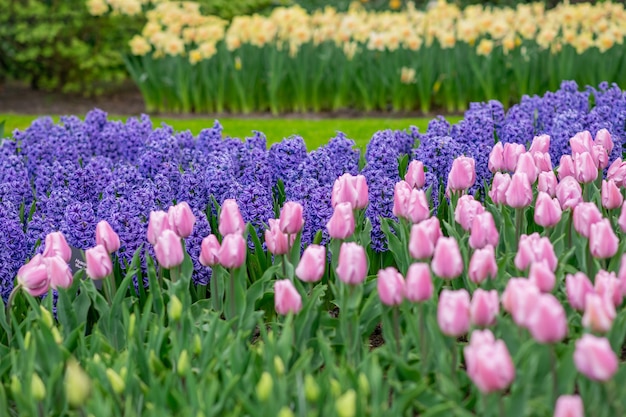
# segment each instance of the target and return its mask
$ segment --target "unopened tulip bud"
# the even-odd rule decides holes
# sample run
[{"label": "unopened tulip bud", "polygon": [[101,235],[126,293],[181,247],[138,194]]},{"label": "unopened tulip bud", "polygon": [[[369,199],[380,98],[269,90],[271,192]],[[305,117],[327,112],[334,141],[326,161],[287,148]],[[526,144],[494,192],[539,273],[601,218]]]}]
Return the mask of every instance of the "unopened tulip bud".
[{"label": "unopened tulip bud", "polygon": [[184,377],[189,371],[190,369],[190,359],[187,350],[183,350],[179,356],[177,363],[177,372],[180,377]]},{"label": "unopened tulip bud", "polygon": [[44,400],[46,396],[46,388],[43,382],[37,373],[33,373],[31,381],[31,394],[34,400],[38,402]]},{"label": "unopened tulip bud", "polygon": [[610,221],[607,219],[602,219],[602,220],[591,225],[590,229],[589,244],[589,249],[594,258],[601,259],[605,259],[613,257],[617,253],[619,241],[612,228]]},{"label": "unopened tulip bud", "polygon": [[428,263],[412,263],[408,270],[405,285],[405,295],[408,300],[412,302],[422,302],[431,298],[434,291],[434,288]]},{"label": "unopened tulip bud", "polygon": [[293,412],[289,407],[285,406],[280,409],[277,417],[294,417],[294,413]]},{"label": "unopened tulip bud", "polygon": [[153,245],[156,245],[159,237],[165,230],[170,230],[171,228],[169,222],[168,214],[163,211],[151,211],[149,218],[147,234],[147,241]]},{"label": "unopened tulip bud", "polygon": [[424,166],[422,162],[418,160],[414,160],[409,164],[407,172],[404,179],[412,188],[420,188],[424,187],[425,183],[425,177]]},{"label": "unopened tulip bud", "polygon": [[274,368],[277,375],[280,376],[284,375],[285,371],[285,367],[284,363],[280,357],[275,355],[274,360]]},{"label": "unopened tulip bud", "polygon": [[353,234],[355,229],[355,222],[353,208],[349,203],[341,203],[336,206],[330,219],[326,226],[330,237],[336,239],[345,239]]},{"label": "unopened tulip bud", "polygon": [[613,180],[603,180],[602,184],[601,193],[601,198],[603,207],[610,210],[615,209],[621,207],[624,200],[620,190]]},{"label": "unopened tulip bud", "polygon": [[46,308],[41,305],[40,306],[40,310],[42,322],[44,323],[47,328],[52,328],[54,324],[54,320],[52,314]]},{"label": "unopened tulip bud", "polygon": [[302,230],[304,224],[303,213],[303,207],[299,202],[288,201],[283,206],[280,213],[279,225],[282,232],[288,234],[296,234]]},{"label": "unopened tulip bud", "polygon": [[171,206],[168,211],[168,221],[173,231],[182,238],[186,238],[192,234],[196,219],[191,208],[187,202],[181,202],[173,206]]},{"label": "unopened tulip bud", "polygon": [[114,392],[119,395],[125,391],[125,383],[122,377],[116,373],[113,369],[109,368],[106,371],[106,375],[109,382]]},{"label": "unopened tulip bud", "polygon": [[116,251],[120,248],[120,240],[118,234],[114,231],[110,225],[106,220],[102,220],[97,224],[96,229],[96,243],[105,247],[108,252],[112,253]]},{"label": "unopened tulip bud", "polygon": [[219,263],[226,268],[237,268],[242,266],[245,262],[247,250],[246,242],[245,241],[241,234],[229,234],[224,237],[218,255]]},{"label": "unopened tulip bud", "polygon": [[312,244],[305,249],[298,265],[295,271],[296,276],[301,280],[305,282],[316,282],[320,280],[324,274],[327,259],[326,256],[326,250],[324,246]]},{"label": "unopened tulip bud", "polygon": [[179,298],[174,294],[170,299],[168,306],[168,311],[169,319],[174,322],[178,321],[181,318],[183,306]]},{"label": "unopened tulip bud", "polygon": [[100,244],[85,251],[86,267],[86,272],[89,277],[94,280],[100,280],[109,276],[113,272],[113,267],[110,254],[104,246]]},{"label": "unopened tulip bud", "polygon": [[91,380],[75,359],[70,358],[67,363],[64,381],[66,396],[68,404],[74,408],[80,408],[85,404],[91,392]]},{"label": "unopened tulip bud", "polygon": [[219,221],[219,226],[218,228],[221,235],[224,236],[231,234],[243,234],[246,228],[245,223],[241,214],[236,200],[232,199],[225,199],[220,210]]},{"label": "unopened tulip bud", "polygon": [[50,257],[56,255],[60,256],[67,264],[71,258],[71,250],[62,232],[52,232],[47,235],[45,239],[45,246],[43,254],[44,257]]},{"label": "unopened tulip bud", "polygon": [[134,335],[136,324],[136,317],[135,313],[131,313],[129,317],[128,334],[129,338],[132,338]]},{"label": "unopened tulip bud", "polygon": [[205,266],[211,266],[215,265],[219,263],[219,253],[221,246],[217,238],[214,234],[211,234],[202,240],[201,246],[201,250],[199,258],[200,263]]},{"label": "unopened tulip bud", "polygon": [[16,376],[18,375],[12,375],[11,378],[10,386],[10,390],[14,397],[19,397],[23,395],[22,386],[20,379]]},{"label": "unopened tulip bud", "polygon": [[370,392],[370,386],[369,381],[366,375],[362,372],[359,374],[358,381],[359,393],[365,397],[369,396]]},{"label": "unopened tulip bud", "polygon": [[174,232],[168,229],[162,232],[158,238],[154,249],[158,263],[162,268],[170,269],[179,265],[184,261],[184,254],[181,242],[181,238]]},{"label": "unopened tulip bud", "polygon": [[268,400],[273,389],[273,381],[272,377],[269,372],[263,372],[256,386],[256,395],[259,401],[264,402]]},{"label": "unopened tulip bud", "polygon": [[356,392],[352,389],[350,389],[337,399],[335,405],[336,410],[339,417],[354,417],[356,414]]},{"label": "unopened tulip bud", "polygon": [[315,380],[314,377],[309,374],[305,375],[304,387],[305,393],[305,397],[309,402],[313,403],[318,400],[320,394],[320,390],[319,386]]},{"label": "unopened tulip bud", "polygon": [[202,341],[199,335],[197,333],[194,337],[193,342],[193,352],[195,356],[199,355],[202,351]]},{"label": "unopened tulip bud", "polygon": [[401,304],[404,298],[405,288],[405,284],[404,279],[395,267],[387,267],[389,268],[382,269],[378,271],[377,284],[378,293],[382,303],[388,306],[396,306]]}]

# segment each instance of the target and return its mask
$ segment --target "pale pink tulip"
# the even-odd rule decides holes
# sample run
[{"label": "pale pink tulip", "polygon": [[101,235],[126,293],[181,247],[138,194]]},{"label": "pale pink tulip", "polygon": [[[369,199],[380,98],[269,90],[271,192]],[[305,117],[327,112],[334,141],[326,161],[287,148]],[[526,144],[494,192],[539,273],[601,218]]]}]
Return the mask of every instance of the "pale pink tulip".
[{"label": "pale pink tulip", "polygon": [[602,215],[598,208],[594,203],[588,202],[581,202],[573,209],[573,221],[574,229],[582,236],[589,238],[592,225],[602,220]]},{"label": "pale pink tulip", "polygon": [[169,229],[166,229],[158,236],[156,245],[154,245],[154,249],[158,263],[162,268],[170,269],[179,265],[184,261],[184,254],[181,242],[181,238],[173,231]]},{"label": "pale pink tulip", "polygon": [[620,190],[613,180],[603,180],[602,184],[601,193],[601,198],[603,207],[610,210],[618,208],[622,206],[624,199],[622,194]]},{"label": "pale pink tulip", "polygon": [[598,175],[598,166],[594,162],[592,155],[588,151],[583,153],[577,154],[574,156],[575,172],[576,179],[581,183],[590,183],[596,180]]},{"label": "pale pink tulip", "polygon": [[537,301],[541,294],[538,288],[532,282],[525,278],[510,278],[502,295],[502,305],[504,310],[510,313],[514,321],[518,326],[527,327],[530,321],[530,317],[536,306]]},{"label": "pale pink tulip", "polygon": [[420,302],[425,301],[431,298],[434,290],[429,265],[425,263],[412,263],[408,270],[405,283],[405,295],[408,300],[412,302]]},{"label": "pale pink tulip", "polygon": [[94,280],[99,280],[107,277],[113,272],[113,267],[110,255],[106,248],[102,245],[98,245],[85,251],[86,265],[86,272],[89,277]]},{"label": "pale pink tulip", "polygon": [[471,335],[470,342],[464,349],[464,356],[467,368],[467,373],[470,378],[483,394],[488,394],[494,392],[505,390],[513,381],[515,377],[515,367],[512,360],[505,343],[501,340],[495,340],[492,333],[488,330],[480,331],[476,330]]},{"label": "pale pink tulip", "polygon": [[467,333],[469,329],[470,322],[469,318],[470,312],[470,297],[468,292],[464,289],[453,291],[447,289],[443,289],[439,298],[437,313],[437,320],[442,333],[448,336],[454,337],[458,337]]},{"label": "pale pink tulip", "polygon": [[619,280],[614,272],[609,272],[604,270],[600,270],[595,277],[594,289],[596,293],[613,303],[616,308],[622,304],[623,298],[621,290],[621,281]]},{"label": "pale pink tulip", "polygon": [[529,274],[529,279],[532,283],[536,285],[539,290],[543,292],[550,292],[554,287],[556,282],[556,278],[554,273],[548,266],[544,260],[540,262],[533,262],[530,267]]},{"label": "pale pink tulip", "polygon": [[229,234],[224,237],[218,253],[218,259],[220,264],[226,268],[238,268],[245,264],[247,248],[246,242],[241,234],[235,233],[237,234]]},{"label": "pale pink tulip", "polygon": [[280,228],[280,220],[276,219],[269,219],[268,221],[270,229],[265,231],[265,242],[267,246],[267,250],[271,253],[275,255],[283,255],[287,253],[289,246],[289,242],[288,235],[282,232]]},{"label": "pale pink tulip", "polygon": [[618,236],[617,238],[608,219],[604,219],[591,225],[589,240],[589,249],[594,258],[605,259],[613,257],[617,253],[619,242]]},{"label": "pale pink tulip", "polygon": [[533,196],[532,187],[530,182],[526,174],[521,172],[519,172],[514,174],[505,195],[507,205],[513,208],[523,208],[528,206],[531,204]]},{"label": "pale pink tulip", "polygon": [[52,232],[46,235],[44,248],[43,255],[45,257],[51,257],[57,255],[59,256],[67,263],[71,260],[71,249],[68,244],[62,232]]},{"label": "pale pink tulip", "polygon": [[595,137],[594,142],[596,145],[598,144],[603,146],[608,154],[612,152],[614,145],[611,134],[606,128],[601,128],[603,129],[598,130]]},{"label": "pale pink tulip", "polygon": [[169,223],[169,218],[167,213],[163,211],[153,211],[150,213],[147,232],[147,241],[153,245],[156,245],[159,237],[165,230],[171,230],[171,227]]},{"label": "pale pink tulip", "polygon": [[520,237],[519,248],[514,260],[515,266],[520,270],[526,270],[532,262],[536,262],[545,261],[551,270],[555,272],[558,262],[551,241],[546,237],[541,237],[537,232],[530,235],[523,235]]},{"label": "pale pink tulip", "polygon": [[285,315],[292,313],[296,314],[302,309],[302,300],[300,295],[289,279],[277,280],[274,285],[275,299],[275,309],[278,314]]},{"label": "pale pink tulip", "polygon": [[462,274],[464,266],[463,261],[457,241],[451,237],[440,237],[437,242],[431,265],[433,272],[439,277],[445,279],[454,279]]},{"label": "pale pink tulip", "polygon": [[409,252],[414,259],[424,259],[432,257],[437,241],[442,235],[440,224],[437,217],[432,217],[417,224],[412,225],[411,230],[409,244]]},{"label": "pale pink tulip", "polygon": [[525,146],[520,144],[508,143],[504,145],[503,154],[504,169],[513,173],[516,169],[519,158],[522,153],[526,152]]},{"label": "pale pink tulip", "polygon": [[493,179],[491,188],[489,191],[489,196],[492,200],[494,204],[499,205],[506,203],[506,192],[511,182],[511,176],[507,173],[496,172]]},{"label": "pale pink tulip", "polygon": [[377,276],[377,288],[380,299],[382,303],[388,306],[396,306],[401,304],[404,298],[405,292],[405,282],[403,277],[397,269],[393,267],[389,267],[384,269],[379,270]]},{"label": "pale pink tulip", "polygon": [[555,198],[551,198],[546,192],[539,191],[535,204],[534,219],[535,223],[546,228],[555,227],[560,221],[562,214],[562,210],[559,201]]},{"label": "pale pink tulip", "polygon": [[554,417],[584,417],[584,408],[582,400],[578,395],[561,395],[557,400],[555,408]]},{"label": "pale pink tulip", "polygon": [[199,260],[202,265],[207,266],[211,266],[215,265],[219,263],[219,253],[221,246],[215,235],[211,234],[202,240],[201,247],[201,251],[199,256]]},{"label": "pale pink tulip", "polygon": [[544,135],[535,136],[531,144],[529,151],[531,154],[540,153],[550,153],[550,143],[551,139],[549,135],[543,134]]},{"label": "pale pink tulip", "polygon": [[103,245],[110,254],[116,251],[120,248],[120,240],[118,235],[112,228],[109,223],[105,220],[101,220],[96,227],[96,243],[99,245]]},{"label": "pale pink tulip", "polygon": [[191,208],[187,202],[181,202],[173,206],[171,206],[168,211],[168,221],[170,226],[175,233],[182,238],[186,238],[192,234],[196,219]]},{"label": "pale pink tulip", "polygon": [[225,236],[229,234],[238,234],[242,235],[244,233],[246,226],[235,199],[225,199],[221,207],[219,218],[219,231],[222,236]]},{"label": "pale pink tulip", "polygon": [[463,229],[467,231],[471,229],[473,223],[474,217],[478,214],[483,213],[485,210],[483,206],[480,202],[476,200],[470,195],[464,195],[459,198],[455,211],[455,221],[460,224]]},{"label": "pale pink tulip", "polygon": [[341,244],[336,272],[339,279],[345,283],[353,285],[359,284],[363,282],[367,275],[367,256],[363,247],[354,242],[345,242]]},{"label": "pale pink tulip", "polygon": [[44,261],[44,258],[41,254],[37,254],[27,263],[20,268],[17,273],[17,280],[19,284],[23,288],[32,296],[37,297],[42,295],[48,292],[50,283],[46,265]]},{"label": "pale pink tulip", "polygon": [[488,245],[497,246],[499,239],[499,233],[492,215],[490,212],[486,211],[476,215],[473,220],[469,242],[470,247],[474,249],[480,249]]},{"label": "pale pink tulip", "polygon": [[409,164],[407,172],[405,176],[405,181],[413,188],[420,188],[424,187],[425,183],[425,175],[424,166],[422,162],[418,160],[414,160]]},{"label": "pale pink tulip", "polygon": [[549,344],[556,343],[562,341],[567,334],[568,329],[566,312],[557,298],[551,294],[541,294],[535,301],[532,312],[527,323],[527,326],[533,338],[540,343]]},{"label": "pale pink tulip", "polygon": [[618,187],[624,187],[625,183],[626,175],[626,161],[622,161],[622,158],[617,158],[610,166],[607,172],[607,179],[613,180]]},{"label": "pale pink tulip", "polygon": [[576,179],[570,176],[568,176],[560,181],[556,188],[556,195],[561,205],[562,210],[566,210],[570,208],[574,208],[577,205],[582,202],[582,189],[580,185]]},{"label": "pale pink tulip", "polygon": [[568,301],[573,308],[579,311],[585,311],[585,302],[587,294],[594,293],[594,289],[592,284],[588,277],[582,272],[578,272],[575,274],[566,274],[566,290]]},{"label": "pale pink tulip", "polygon": [[470,320],[473,325],[480,327],[486,327],[495,324],[496,318],[499,312],[499,296],[497,290],[486,291],[482,289],[477,289],[473,294],[470,307]]},{"label": "pale pink tulip", "polygon": [[558,182],[556,177],[553,171],[549,171],[545,172],[541,172],[538,177],[538,182],[537,189],[538,191],[547,193],[550,197],[554,198],[556,195],[556,189]]},{"label": "pale pink tulip", "polygon": [[284,203],[283,207],[281,208],[279,222],[280,229],[283,233],[295,235],[301,231],[304,225],[303,212],[303,207],[299,202],[289,201]]},{"label": "pale pink tulip", "polygon": [[490,172],[495,173],[505,169],[504,160],[504,147],[502,142],[497,142],[493,147],[489,155],[488,162],[488,168]]},{"label": "pale pink tulip", "polygon": [[307,282],[316,282],[320,280],[324,274],[326,262],[326,248],[320,245],[312,244],[305,249],[298,265],[295,271],[296,276],[301,280]]},{"label": "pale pink tulip", "polygon": [[350,203],[344,202],[346,203],[341,203],[336,206],[332,215],[326,226],[330,237],[336,239],[345,239],[353,234],[355,229],[355,222],[353,208]]},{"label": "pale pink tulip", "polygon": [[559,165],[557,168],[557,172],[559,181],[563,181],[566,177],[574,177],[576,172],[576,168],[574,162],[574,160],[571,155],[561,155]]},{"label": "pale pink tulip", "polygon": [[471,281],[479,284],[489,278],[492,279],[496,278],[498,271],[497,263],[496,263],[494,247],[490,245],[488,245],[483,248],[474,251],[470,261],[468,274]]},{"label": "pale pink tulip", "polygon": [[451,192],[461,191],[465,191],[474,185],[476,179],[475,164],[475,160],[469,157],[459,156],[453,162],[452,167],[448,175],[448,183],[447,187]]},{"label": "pale pink tulip", "polygon": [[520,154],[518,161],[515,171],[515,173],[522,173],[526,174],[528,180],[532,185],[537,179],[538,175],[540,171],[536,166],[534,158],[532,154],[528,152]]},{"label": "pale pink tulip", "polygon": [[617,371],[619,364],[618,359],[615,353],[612,349],[608,339],[599,337],[589,334],[585,334],[575,343],[574,362],[577,370],[591,380],[600,381],[604,382],[610,380]]},{"label": "pale pink tulip", "polygon": [[613,321],[616,316],[616,312],[612,302],[599,294],[587,293],[585,300],[585,311],[582,320],[583,326],[597,333],[607,333],[611,328]]}]

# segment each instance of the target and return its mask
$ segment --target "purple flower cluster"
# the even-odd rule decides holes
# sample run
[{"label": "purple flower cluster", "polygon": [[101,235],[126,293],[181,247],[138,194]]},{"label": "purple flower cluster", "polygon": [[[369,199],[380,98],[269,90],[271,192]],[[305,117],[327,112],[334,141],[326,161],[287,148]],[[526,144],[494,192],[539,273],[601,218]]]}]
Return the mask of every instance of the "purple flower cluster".
[{"label": "purple flower cluster", "polygon": [[394,184],[401,178],[399,161],[404,157],[421,160],[426,168],[426,186],[431,188],[431,205],[436,209],[441,190],[445,189],[449,170],[455,157],[466,154],[476,160],[477,181],[471,192],[482,197],[484,181],[489,177],[487,166],[489,152],[496,141],[529,144],[534,136],[545,133],[551,136],[551,157],[555,165],[567,149],[569,138],[578,131],[589,130],[593,135],[604,127],[611,132],[615,145],[611,160],[621,155],[626,132],[626,94],[616,85],[603,84],[581,91],[574,82],[564,82],[558,91],[526,98],[506,111],[498,101],[472,104],[461,122],[453,125],[441,117],[432,120],[423,134],[414,126],[405,131],[382,130],[374,134],[362,155],[351,139],[340,133],[319,149],[308,151],[302,137],[292,136],[268,148],[266,137],[258,131],[244,140],[226,137],[218,121],[195,137],[189,132],[175,132],[169,126],[154,128],[148,115],[129,119],[125,122],[108,120],[106,113],[95,109],[82,121],[76,117],[64,117],[58,125],[49,118],[37,119],[27,130],[14,132],[12,140],[5,140],[0,147],[0,292],[5,299],[11,289],[18,268],[40,248],[46,233],[62,230],[72,246],[85,249],[93,245],[95,226],[100,219],[106,219],[120,236],[122,246],[117,254],[123,264],[129,262],[137,249],[143,248],[142,262],[145,266],[145,253],[152,253],[152,247],[145,242],[150,210],[163,210],[180,201],[187,201],[198,217],[196,229],[186,241],[186,247],[196,266],[194,282],[207,283],[211,270],[198,263],[201,239],[210,233],[217,209],[213,202],[220,204],[227,198],[236,198],[245,220],[252,224],[261,238],[269,218],[276,218],[284,201],[293,200],[302,203],[306,222],[302,238],[303,244],[311,243],[321,229],[323,243],[328,240],[325,226],[333,213],[330,202],[333,183],[342,173],[363,174],[368,180],[370,204],[365,212],[372,224],[372,249],[386,251],[386,242],[380,227],[382,217],[392,218]]}]

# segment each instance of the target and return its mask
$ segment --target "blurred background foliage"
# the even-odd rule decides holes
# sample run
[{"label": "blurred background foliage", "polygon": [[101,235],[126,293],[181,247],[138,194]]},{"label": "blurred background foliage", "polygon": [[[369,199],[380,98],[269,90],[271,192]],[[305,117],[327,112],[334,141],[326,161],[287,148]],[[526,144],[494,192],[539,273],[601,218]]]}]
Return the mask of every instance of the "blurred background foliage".
[{"label": "blurred background foliage", "polygon": [[[89,14],[85,0],[0,0],[0,88],[6,80],[26,82],[34,89],[80,93],[87,96],[99,94],[120,85],[128,77],[121,55],[128,50],[128,42],[144,25],[146,18],[142,15],[131,17],[110,14],[96,17]],[[309,11],[330,6],[345,11],[353,0],[198,0],[204,13],[217,15],[225,19],[231,19],[238,14],[269,13],[274,7],[298,4]],[[372,10],[400,10],[407,5],[408,0],[360,0],[364,8]],[[528,3],[532,0],[454,0],[453,2],[462,7],[472,4],[488,4],[496,6],[513,6],[519,3]],[[418,8],[427,7],[428,0],[413,0]],[[547,0],[546,5],[551,6],[558,4],[558,0]],[[583,0],[569,0],[573,3]]]}]

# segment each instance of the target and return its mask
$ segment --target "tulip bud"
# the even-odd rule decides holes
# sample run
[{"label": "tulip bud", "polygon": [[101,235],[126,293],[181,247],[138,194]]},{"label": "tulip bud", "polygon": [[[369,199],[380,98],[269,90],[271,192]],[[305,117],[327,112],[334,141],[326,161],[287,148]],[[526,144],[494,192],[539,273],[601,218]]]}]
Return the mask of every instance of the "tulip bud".
[{"label": "tulip bud", "polygon": [[25,349],[29,349],[32,338],[32,335],[30,331],[31,330],[27,331],[25,336],[24,339],[24,345]]},{"label": "tulip bud", "polygon": [[63,343],[63,339],[57,327],[53,327],[51,330],[51,332],[55,341],[56,344],[60,345]]},{"label": "tulip bud", "polygon": [[326,250],[324,246],[312,244],[305,249],[298,265],[295,271],[296,276],[301,280],[305,282],[318,282],[323,276],[326,264]]},{"label": "tulip bud", "polygon": [[382,303],[388,306],[396,306],[401,304],[404,298],[405,286],[404,278],[402,276],[395,267],[387,267],[389,268],[379,270],[377,280],[377,289]]},{"label": "tulip bud", "polygon": [[31,394],[33,399],[38,402],[44,400],[46,396],[46,388],[43,382],[37,373],[33,373],[31,381]]},{"label": "tulip bud", "polygon": [[293,201],[289,201],[283,204],[280,214],[280,229],[283,233],[290,234],[296,234],[302,230],[304,224],[303,213],[303,208],[301,204]]},{"label": "tulip bud", "polygon": [[125,383],[122,377],[116,373],[113,369],[109,368],[106,371],[106,375],[109,382],[114,392],[119,395],[125,391]]},{"label": "tulip bud", "polygon": [[91,380],[75,359],[70,358],[67,363],[64,381],[66,396],[68,404],[74,408],[80,408],[86,403],[91,391]]},{"label": "tulip bud", "polygon": [[113,272],[113,267],[110,255],[106,248],[102,245],[98,245],[85,251],[86,265],[86,272],[89,277],[94,280],[99,280],[107,277]]},{"label": "tulip bud", "polygon": [[332,215],[326,226],[330,237],[336,239],[345,239],[353,234],[355,229],[355,222],[353,208],[349,203],[340,203],[335,207]]},{"label": "tulip bud", "polygon": [[439,277],[445,279],[454,279],[462,274],[464,266],[463,261],[457,241],[452,237],[443,237],[438,239],[431,265],[433,272]]},{"label": "tulip bud", "polygon": [[405,285],[405,294],[407,299],[412,302],[420,302],[425,301],[431,298],[434,290],[434,288],[431,277],[430,268],[427,263],[412,263],[408,270]]},{"label": "tulip bud", "polygon": [[199,355],[202,351],[202,341],[199,335],[197,334],[194,335],[193,344],[193,352],[195,356]]},{"label": "tulip bud", "polygon": [[159,237],[165,230],[170,230],[171,228],[169,223],[168,214],[163,211],[151,211],[149,218],[147,234],[147,241],[153,245],[156,245]]},{"label": "tulip bud", "polygon": [[168,213],[168,221],[173,231],[181,238],[187,238],[192,234],[196,219],[191,208],[187,202],[181,202],[176,205],[169,208]]},{"label": "tulip bud", "polygon": [[293,411],[289,408],[290,407],[285,406],[280,409],[280,410],[277,417],[294,417]]},{"label": "tulip bud", "polygon": [[337,380],[335,379],[331,379],[330,382],[330,390],[334,398],[335,397],[339,397],[341,394],[341,390],[342,390],[341,386]]},{"label": "tulip bud", "polygon": [[176,233],[168,229],[162,232],[158,238],[154,249],[158,263],[162,268],[170,269],[183,263],[184,255],[180,237]]},{"label": "tulip bud", "polygon": [[407,172],[404,179],[412,188],[420,188],[424,187],[425,183],[425,175],[424,166],[422,162],[418,160],[414,160],[409,164]]},{"label": "tulip bud", "polygon": [[44,323],[47,328],[52,328],[54,324],[54,320],[52,314],[46,308],[41,305],[40,306],[40,310],[42,322]]},{"label": "tulip bud", "polygon": [[105,220],[101,220],[96,227],[96,241],[97,245],[101,245],[105,247],[108,253],[113,253],[120,248],[120,240],[118,235],[112,228],[109,223]]},{"label": "tulip bud", "polygon": [[367,275],[367,256],[363,247],[354,242],[343,242],[340,248],[338,264],[336,271],[338,278],[345,283],[354,285],[362,283],[365,279]]},{"label": "tulip bud", "polygon": [[256,394],[259,401],[264,402],[268,400],[271,393],[273,389],[273,381],[271,375],[267,372],[263,372],[256,386]]},{"label": "tulip bud", "polygon": [[10,390],[12,394],[14,397],[18,397],[23,395],[22,386],[20,380],[17,376],[18,375],[12,375],[11,377]]},{"label": "tulip bud", "polygon": [[290,313],[298,314],[302,307],[302,300],[300,295],[289,279],[277,280],[274,285],[275,295],[275,308],[277,313],[281,315],[286,315]]},{"label": "tulip bud", "polygon": [[359,375],[358,380],[359,393],[365,397],[369,396],[370,392],[370,386],[368,378],[362,371]]},{"label": "tulip bud", "polygon": [[460,191],[465,191],[474,185],[476,179],[475,164],[475,160],[469,157],[461,156],[453,160],[453,163],[450,171],[448,175],[448,188],[451,192]]},{"label": "tulip bud", "polygon": [[274,360],[274,368],[277,375],[280,376],[284,375],[285,371],[285,367],[284,363],[280,357],[275,355]]},{"label": "tulip bud", "polygon": [[246,243],[241,234],[229,234],[224,237],[218,253],[219,264],[227,268],[236,268],[240,267],[245,263],[247,248]]},{"label": "tulip bud", "polygon": [[219,222],[219,231],[222,236],[225,236],[231,234],[243,234],[246,227],[237,203],[234,199],[226,199],[223,203],[220,211]]},{"label": "tulip bud", "polygon": [[337,413],[339,417],[354,417],[356,414],[356,392],[352,389],[350,389],[340,397],[336,401],[335,406]]},{"label": "tulip bud", "polygon": [[577,370],[591,380],[604,382],[611,379],[618,369],[619,364],[618,359],[615,353],[612,349],[608,339],[594,336],[590,334],[585,334],[575,343],[574,362]]},{"label": "tulip bud", "polygon": [[174,294],[170,299],[168,306],[168,311],[169,319],[174,322],[178,321],[181,318],[183,306],[179,298]]},{"label": "tulip bud", "polygon": [[201,251],[199,256],[199,260],[202,265],[207,266],[211,266],[215,265],[219,263],[219,257],[218,257],[221,245],[218,241],[216,235],[211,234],[202,240],[201,247]]},{"label": "tulip bud", "polygon": [[64,236],[61,232],[52,232],[47,235],[45,239],[45,248],[43,254],[44,257],[51,257],[57,255],[67,263],[71,260],[71,250]]},{"label": "tulip bud", "polygon": [[178,376],[183,377],[189,372],[190,368],[190,360],[189,355],[187,350],[183,350],[180,354],[177,363],[177,372]]},{"label": "tulip bud", "polygon": [[318,400],[320,394],[320,390],[319,386],[315,380],[314,377],[309,374],[308,373],[305,377],[304,385],[305,397],[309,402],[313,403]]}]

